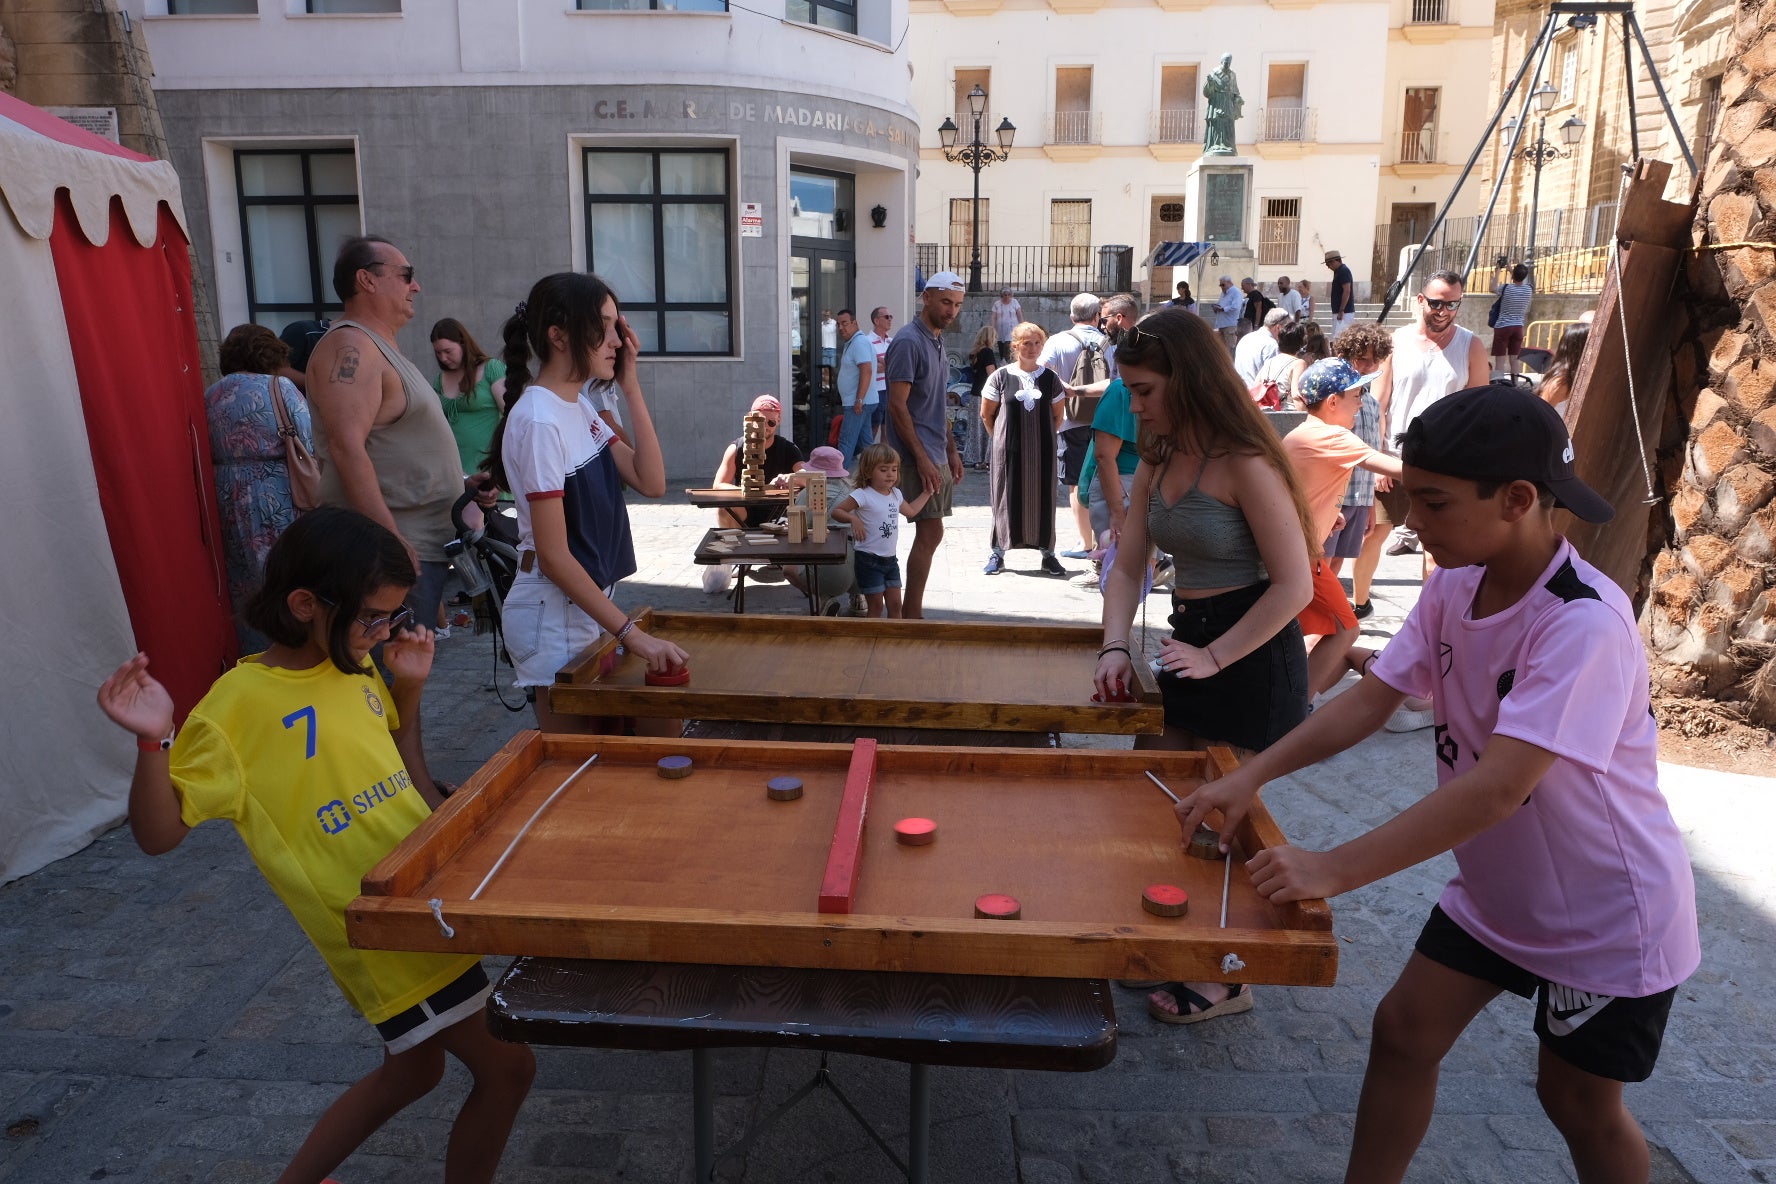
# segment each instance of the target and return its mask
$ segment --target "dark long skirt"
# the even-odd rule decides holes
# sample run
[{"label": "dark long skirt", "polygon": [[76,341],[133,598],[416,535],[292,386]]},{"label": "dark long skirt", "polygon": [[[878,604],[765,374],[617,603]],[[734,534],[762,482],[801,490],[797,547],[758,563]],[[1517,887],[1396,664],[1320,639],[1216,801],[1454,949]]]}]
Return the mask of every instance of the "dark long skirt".
[{"label": "dark long skirt", "polygon": [[[1007,392],[993,426],[990,479],[994,549],[1035,548],[1045,552],[1053,550],[1055,533],[1056,439],[1053,423],[1053,399],[1060,385],[1047,370],[1041,371],[1043,394],[1028,411],[1021,400]],[[992,376],[997,380],[1004,370]]]}]

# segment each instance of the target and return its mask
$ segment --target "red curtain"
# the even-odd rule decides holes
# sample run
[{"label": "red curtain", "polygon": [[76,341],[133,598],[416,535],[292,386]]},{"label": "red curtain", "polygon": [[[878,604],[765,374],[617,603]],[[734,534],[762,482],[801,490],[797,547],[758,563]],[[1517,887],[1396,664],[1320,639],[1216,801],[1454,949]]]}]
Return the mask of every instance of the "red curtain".
[{"label": "red curtain", "polygon": [[58,198],[52,248],[105,522],[137,643],[151,658],[151,671],[171,691],[181,721],[236,654],[217,517],[195,325],[188,245],[172,213],[162,204],[156,243],[144,249],[132,236],[120,199],[112,199],[107,245],[95,248],[82,234],[64,192]]}]

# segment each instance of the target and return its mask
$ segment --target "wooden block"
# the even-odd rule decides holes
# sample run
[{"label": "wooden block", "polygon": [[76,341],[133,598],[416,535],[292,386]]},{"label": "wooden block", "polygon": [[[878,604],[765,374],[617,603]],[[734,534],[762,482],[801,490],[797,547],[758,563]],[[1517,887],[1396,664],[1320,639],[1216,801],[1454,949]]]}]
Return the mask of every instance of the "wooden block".
[{"label": "wooden block", "polygon": [[924,846],[934,842],[937,834],[937,827],[934,821],[926,818],[908,817],[897,822],[894,827],[897,841],[906,846]]},{"label": "wooden block", "polygon": [[861,738],[854,742],[853,751],[823,878],[818,911],[827,914],[850,914],[860,870],[864,825],[875,780],[878,744],[875,739]]},{"label": "wooden block", "polygon": [[1142,897],[1143,908],[1149,913],[1164,917],[1176,917],[1186,915],[1188,908],[1188,895],[1183,889],[1167,884],[1154,884],[1144,889]]},{"label": "wooden block", "polygon": [[693,760],[688,756],[678,755],[660,758],[657,762],[657,774],[663,779],[681,779],[690,776],[693,770]]},{"label": "wooden block", "polygon": [[767,783],[767,796],[773,801],[792,801],[803,797],[803,782],[798,778],[790,776],[778,776],[770,779]]},{"label": "wooden block", "polygon": [[649,686],[670,687],[689,685],[690,679],[690,672],[687,664],[677,670],[664,673],[657,673],[649,669],[644,674],[644,683]]},{"label": "wooden block", "polygon": [[1220,841],[1218,832],[1200,826],[1190,841],[1188,852],[1191,856],[1207,860],[1219,860],[1225,857],[1219,846]]},{"label": "wooden block", "polygon": [[974,917],[982,919],[1015,920],[1021,918],[1021,904],[1015,897],[1002,894],[986,894],[977,898],[974,907]]}]

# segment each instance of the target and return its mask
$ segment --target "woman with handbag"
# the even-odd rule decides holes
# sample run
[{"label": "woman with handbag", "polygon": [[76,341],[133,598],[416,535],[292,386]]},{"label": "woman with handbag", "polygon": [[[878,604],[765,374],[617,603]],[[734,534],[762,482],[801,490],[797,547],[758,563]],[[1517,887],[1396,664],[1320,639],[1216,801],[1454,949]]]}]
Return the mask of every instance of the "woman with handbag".
[{"label": "woman with handbag", "polygon": [[261,581],[265,558],[278,536],[305,510],[318,503],[319,469],[312,452],[313,437],[307,402],[288,379],[275,376],[289,358],[289,347],[264,325],[244,324],[226,334],[218,354],[223,377],[204,393],[230,599],[236,610],[236,628],[243,655],[264,650],[268,640],[239,619],[238,612]]}]

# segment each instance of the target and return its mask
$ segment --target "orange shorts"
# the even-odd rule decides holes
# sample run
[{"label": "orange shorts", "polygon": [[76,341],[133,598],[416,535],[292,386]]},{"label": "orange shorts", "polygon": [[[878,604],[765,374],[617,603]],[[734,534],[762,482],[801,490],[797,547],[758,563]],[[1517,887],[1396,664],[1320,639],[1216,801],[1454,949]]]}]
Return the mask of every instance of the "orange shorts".
[{"label": "orange shorts", "polygon": [[1336,633],[1342,628],[1356,628],[1359,622],[1338,578],[1326,562],[1321,561],[1316,564],[1313,577],[1313,595],[1309,605],[1299,614],[1297,620],[1303,634],[1307,636],[1326,636]]}]

